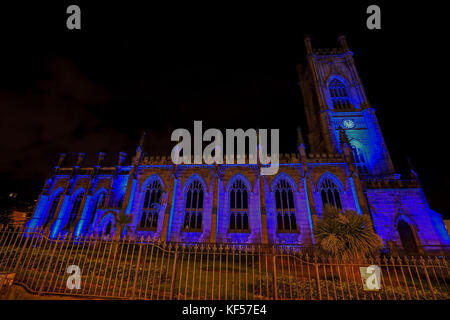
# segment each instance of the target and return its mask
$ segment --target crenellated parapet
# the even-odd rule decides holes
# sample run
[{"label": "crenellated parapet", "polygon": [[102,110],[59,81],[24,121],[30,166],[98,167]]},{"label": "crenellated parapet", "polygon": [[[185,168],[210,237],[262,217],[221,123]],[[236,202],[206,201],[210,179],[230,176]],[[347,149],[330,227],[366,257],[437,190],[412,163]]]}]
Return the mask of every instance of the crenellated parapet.
[{"label": "crenellated parapet", "polygon": [[312,50],[312,54],[317,55],[341,55],[346,53],[347,51],[342,48],[318,48]]},{"label": "crenellated parapet", "polygon": [[371,189],[387,189],[416,188],[420,188],[419,182],[415,179],[400,179],[376,177],[369,177],[364,180],[364,184],[366,188]]},{"label": "crenellated parapet", "polygon": [[311,163],[326,162],[345,162],[345,160],[340,153],[308,153],[307,156],[307,161]]},{"label": "crenellated parapet", "polygon": [[[150,156],[144,156],[142,160],[141,161],[140,165],[172,165],[173,163],[170,156],[162,155],[152,155]],[[134,156],[132,161],[134,162],[135,158]]]}]

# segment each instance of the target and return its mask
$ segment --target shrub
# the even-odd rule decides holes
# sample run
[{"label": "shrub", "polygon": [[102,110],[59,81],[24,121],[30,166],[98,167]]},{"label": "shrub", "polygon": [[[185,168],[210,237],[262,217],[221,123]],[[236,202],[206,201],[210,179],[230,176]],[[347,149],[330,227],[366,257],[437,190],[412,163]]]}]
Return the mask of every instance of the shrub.
[{"label": "shrub", "polygon": [[319,252],[339,258],[358,258],[370,255],[377,254],[382,247],[382,242],[380,238],[371,227],[370,222],[367,217],[350,210],[343,212],[331,206],[325,206],[323,215],[320,218],[314,231],[315,238],[317,243]]}]

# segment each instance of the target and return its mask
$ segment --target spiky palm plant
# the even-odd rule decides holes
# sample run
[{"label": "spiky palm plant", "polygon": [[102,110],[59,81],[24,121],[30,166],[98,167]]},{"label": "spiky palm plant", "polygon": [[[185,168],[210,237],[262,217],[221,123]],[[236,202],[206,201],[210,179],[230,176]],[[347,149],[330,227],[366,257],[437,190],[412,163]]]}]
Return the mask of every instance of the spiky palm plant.
[{"label": "spiky palm plant", "polygon": [[355,258],[362,257],[378,253],[382,246],[382,242],[380,238],[373,230],[370,226],[370,222],[366,216],[358,214],[357,212],[349,210],[343,212],[331,206],[325,206],[324,211],[317,224],[314,232],[315,238],[318,245],[319,252],[336,257],[343,258]]}]

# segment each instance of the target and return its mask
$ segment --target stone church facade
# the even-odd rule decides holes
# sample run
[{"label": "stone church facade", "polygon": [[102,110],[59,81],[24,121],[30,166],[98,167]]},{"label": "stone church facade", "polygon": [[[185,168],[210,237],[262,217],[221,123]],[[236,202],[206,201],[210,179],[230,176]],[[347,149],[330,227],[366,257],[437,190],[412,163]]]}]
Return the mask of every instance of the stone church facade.
[{"label": "stone church facade", "polygon": [[339,36],[340,47],[336,49],[313,49],[310,38],[305,38],[307,65],[297,67],[308,125],[307,136],[309,147],[307,151],[300,129],[298,135],[298,154],[281,154],[278,174],[271,176],[260,175],[260,164],[222,164],[218,165],[196,164],[174,164],[169,157],[144,157],[140,146],[130,164],[125,164],[126,154],[120,152],[118,164],[112,167],[101,166],[105,153],[99,153],[97,166],[83,167],[84,154],[80,153],[75,166],[64,166],[64,154],[60,155],[58,165],[54,167],[41,192],[33,217],[27,224],[28,228],[45,227],[53,238],[72,232],[75,237],[93,234],[113,235],[116,230],[114,214],[124,213],[132,216],[129,232],[164,241],[185,242],[287,244],[314,245],[313,229],[326,204],[345,210],[354,210],[360,214],[369,216],[375,230],[386,244],[390,242],[405,250],[420,251],[450,244],[450,239],[440,215],[429,207],[414,171],[408,179],[402,179],[396,174],[373,108],[368,101],[345,37]]}]

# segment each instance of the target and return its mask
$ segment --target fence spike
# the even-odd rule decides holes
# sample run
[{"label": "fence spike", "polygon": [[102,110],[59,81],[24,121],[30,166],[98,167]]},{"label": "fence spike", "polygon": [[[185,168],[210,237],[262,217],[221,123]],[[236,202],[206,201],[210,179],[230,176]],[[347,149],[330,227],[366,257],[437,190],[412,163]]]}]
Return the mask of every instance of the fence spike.
[{"label": "fence spike", "polygon": [[390,256],[388,259],[391,264],[395,264],[395,260],[394,257]]},{"label": "fence spike", "polygon": [[377,265],[380,265],[381,263],[380,256],[376,256],[375,259]]},{"label": "fence spike", "polygon": [[418,261],[421,265],[425,265],[425,261],[421,255],[418,260]]},{"label": "fence spike", "polygon": [[440,261],[436,255],[433,260],[434,260],[434,264],[439,265],[440,265]]}]

